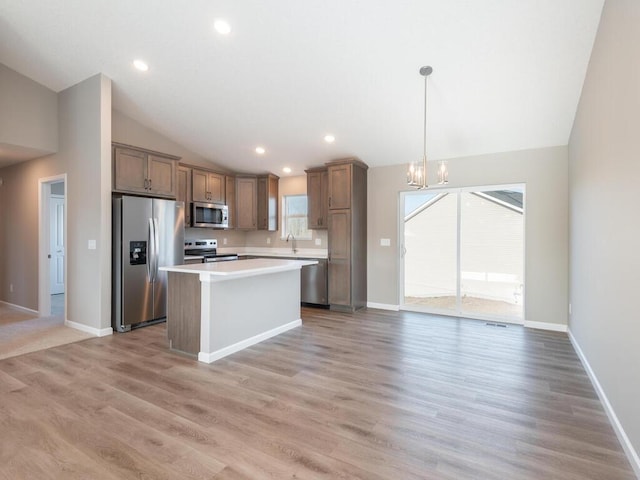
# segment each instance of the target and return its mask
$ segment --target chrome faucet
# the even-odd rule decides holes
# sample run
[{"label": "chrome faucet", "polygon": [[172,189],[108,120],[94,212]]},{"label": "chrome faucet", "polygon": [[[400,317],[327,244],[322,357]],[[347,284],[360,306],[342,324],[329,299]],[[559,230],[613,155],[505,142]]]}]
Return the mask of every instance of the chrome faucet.
[{"label": "chrome faucet", "polygon": [[296,240],[294,235],[290,233],[289,233],[286,238],[286,242],[289,242],[289,238],[293,239],[291,243],[292,251],[295,255],[297,252]]}]

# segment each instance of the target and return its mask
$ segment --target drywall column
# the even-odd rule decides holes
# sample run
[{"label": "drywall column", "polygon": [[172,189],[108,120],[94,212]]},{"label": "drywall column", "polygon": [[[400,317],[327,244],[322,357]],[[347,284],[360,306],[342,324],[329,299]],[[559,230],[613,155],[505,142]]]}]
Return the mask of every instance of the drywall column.
[{"label": "drywall column", "polygon": [[[55,156],[62,156],[66,161],[68,180],[67,268],[68,320],[77,324],[88,327],[94,333],[105,334],[110,332],[111,318],[111,207],[110,197],[111,177],[111,81],[100,73],[59,93],[60,152]],[[88,248],[91,239],[97,244],[95,250]]]}]

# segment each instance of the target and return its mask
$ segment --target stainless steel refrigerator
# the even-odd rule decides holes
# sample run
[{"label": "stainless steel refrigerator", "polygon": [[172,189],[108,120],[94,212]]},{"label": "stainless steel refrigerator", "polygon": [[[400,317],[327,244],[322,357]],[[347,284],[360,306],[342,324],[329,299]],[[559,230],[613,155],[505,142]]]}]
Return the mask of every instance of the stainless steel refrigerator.
[{"label": "stainless steel refrigerator", "polygon": [[126,196],[113,197],[113,268],[112,311],[113,329],[122,332],[166,319],[167,291],[167,272],[159,271],[159,267],[184,263],[184,203],[168,200]]}]

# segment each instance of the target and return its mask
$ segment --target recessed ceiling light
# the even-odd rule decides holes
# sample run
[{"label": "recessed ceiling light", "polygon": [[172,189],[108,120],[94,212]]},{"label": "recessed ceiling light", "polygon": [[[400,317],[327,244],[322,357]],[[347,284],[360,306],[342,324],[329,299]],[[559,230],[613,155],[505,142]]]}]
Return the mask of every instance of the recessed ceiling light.
[{"label": "recessed ceiling light", "polygon": [[228,35],[231,31],[231,27],[229,23],[225,20],[223,19],[218,19],[214,21],[214,28],[219,34],[224,35]]},{"label": "recessed ceiling light", "polygon": [[325,142],[329,143],[333,143],[335,141],[335,137],[333,135],[329,134],[326,134],[324,138]]},{"label": "recessed ceiling light", "polygon": [[255,151],[256,153],[261,155],[265,153],[266,152],[265,148],[259,146],[255,148]]},{"label": "recessed ceiling light", "polygon": [[283,170],[284,173],[288,174],[292,172],[292,169],[289,167],[284,167]]},{"label": "recessed ceiling light", "polygon": [[138,59],[137,59],[132,62],[134,66],[137,70],[145,72],[149,70],[149,67],[147,63],[142,60]]}]

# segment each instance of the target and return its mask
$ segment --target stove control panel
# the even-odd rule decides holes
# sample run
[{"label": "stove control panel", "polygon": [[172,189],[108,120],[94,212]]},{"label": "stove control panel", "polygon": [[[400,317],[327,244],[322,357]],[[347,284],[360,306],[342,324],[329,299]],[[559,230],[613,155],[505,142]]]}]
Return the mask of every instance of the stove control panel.
[{"label": "stove control panel", "polygon": [[195,249],[217,249],[217,239],[203,239],[201,240],[186,240],[184,244],[184,248],[192,250]]}]

